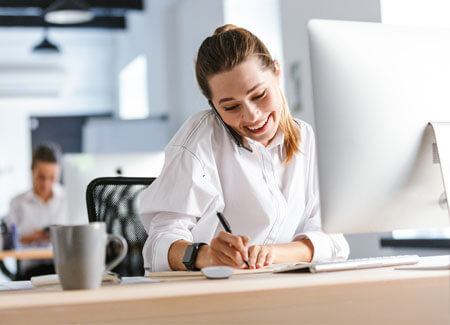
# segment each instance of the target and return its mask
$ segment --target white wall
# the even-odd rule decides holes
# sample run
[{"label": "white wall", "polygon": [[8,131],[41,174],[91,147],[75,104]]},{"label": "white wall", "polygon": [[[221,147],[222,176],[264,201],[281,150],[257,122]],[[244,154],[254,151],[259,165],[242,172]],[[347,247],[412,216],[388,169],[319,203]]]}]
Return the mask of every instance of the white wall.
[{"label": "white wall", "polygon": [[[283,40],[284,47],[285,77],[287,97],[292,108],[296,98],[295,94],[300,91],[300,110],[292,112],[294,115],[306,121],[314,126],[314,116],[312,95],[308,41],[306,29],[306,23],[313,18],[348,20],[376,22],[381,22],[380,0],[280,0]],[[292,80],[290,71],[293,64],[299,64],[300,70],[300,90]]]},{"label": "white wall", "polygon": [[31,174],[30,170],[31,164],[31,139],[28,127],[28,115],[26,111],[10,106],[0,106],[0,114],[5,116],[7,111],[7,118],[0,116],[0,218],[7,214],[9,207],[9,201],[15,194],[26,190],[31,184]]},{"label": "white wall", "polygon": [[[29,122],[29,115],[63,115],[110,112],[113,104],[111,87],[113,78],[112,64],[114,56],[114,35],[107,31],[89,30],[76,31],[69,29],[50,30],[49,38],[60,47],[62,53],[58,55],[37,55],[31,52],[32,47],[42,40],[42,28],[0,28],[0,147],[0,217],[7,212],[10,198],[30,187],[31,144]],[[60,83],[60,87],[54,88],[54,85],[44,84],[53,82],[49,75],[59,70],[56,81]],[[42,89],[57,89],[59,94],[47,95]],[[41,89],[37,92],[32,89]]]},{"label": "white wall", "polygon": [[119,119],[118,77],[121,71],[138,56],[144,56],[147,60],[147,69],[146,73],[148,88],[148,100],[149,116],[154,117],[168,114],[169,99],[173,94],[168,84],[168,71],[170,62],[168,62],[167,43],[171,41],[166,37],[166,21],[168,8],[178,3],[178,0],[145,0],[144,5],[145,10],[141,12],[128,12],[127,17],[127,29],[116,33],[116,42],[113,50],[115,62],[112,66],[113,75],[111,79],[113,91],[113,111],[114,119],[90,119],[83,129],[83,151],[93,153],[134,152],[161,150],[165,147],[170,138],[168,121],[154,118],[141,120],[131,120],[127,121]]},{"label": "white wall", "polygon": [[113,119],[91,118],[85,125],[83,129],[83,142],[82,144],[83,152],[90,153],[141,152],[163,151],[165,147],[170,139],[168,132],[168,121],[159,119],[121,120]]},{"label": "white wall", "polygon": [[396,25],[417,26],[448,28],[450,27],[450,2],[447,0],[380,0],[381,6],[381,18],[383,23]]},{"label": "white wall", "polygon": [[[145,10],[141,12],[129,12],[127,15],[127,29],[123,31],[118,32],[117,38],[116,57],[116,65],[115,74],[118,75],[121,70],[137,57],[143,54],[147,59],[148,104],[150,116],[166,114],[168,110],[168,98],[169,94],[167,86],[167,72],[168,66],[166,48],[166,42],[170,41],[165,38],[166,11],[179,0],[147,0],[143,2]],[[118,105],[115,105],[115,111],[118,111]],[[115,112],[115,116],[119,116],[118,112]]]},{"label": "white wall", "polygon": [[[59,69],[64,75],[61,80],[58,95],[46,96],[44,94],[24,95],[19,90],[27,81],[30,77],[25,75],[23,79],[19,82],[12,80],[10,85],[16,89],[9,92],[1,90],[8,86],[4,80],[0,86],[0,106],[13,106],[28,110],[31,114],[42,115],[58,115],[110,113],[113,105],[112,97],[114,72],[111,68],[114,61],[115,43],[114,32],[99,30],[52,29],[49,33],[49,39],[60,47],[61,53],[56,55],[36,54],[31,52],[31,48],[42,40],[42,29],[26,28],[2,28],[0,32],[0,39],[3,47],[0,53],[0,74],[8,73],[18,75],[22,70],[29,71],[33,69],[41,71],[42,77],[36,80],[36,87],[45,82],[46,73]],[[0,117],[4,117],[1,111]]]},{"label": "white wall", "polygon": [[[283,68],[284,65],[283,44],[281,36],[282,34],[282,26],[280,10],[280,0],[248,0],[244,1],[238,0],[223,0],[224,6],[224,24],[233,24],[247,29],[258,37],[266,46],[274,59],[278,61]],[[282,75],[282,89],[284,89],[284,72]],[[248,14],[254,12],[256,14]]]},{"label": "white wall", "polygon": [[201,93],[199,89],[195,78],[194,65],[198,49],[205,38],[211,35],[216,28],[224,23],[224,12],[222,0],[184,0],[176,3],[167,14],[167,24],[173,25],[167,29],[167,59],[171,67],[168,72],[169,76],[167,87],[169,92],[169,114],[172,134],[176,131],[187,118],[198,111],[209,108],[207,102]]}]

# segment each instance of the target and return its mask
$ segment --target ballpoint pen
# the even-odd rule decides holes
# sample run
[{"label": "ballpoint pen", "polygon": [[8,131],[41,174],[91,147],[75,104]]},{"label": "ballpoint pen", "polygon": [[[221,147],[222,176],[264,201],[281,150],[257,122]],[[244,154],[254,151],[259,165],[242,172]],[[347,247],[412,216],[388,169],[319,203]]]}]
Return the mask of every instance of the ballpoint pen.
[{"label": "ballpoint pen", "polygon": [[[226,232],[232,234],[231,228],[229,224],[225,218],[225,217],[221,212],[217,212],[217,217],[218,215],[219,220],[221,223]],[[248,261],[244,259],[244,262],[249,269],[250,269],[250,267]]]}]

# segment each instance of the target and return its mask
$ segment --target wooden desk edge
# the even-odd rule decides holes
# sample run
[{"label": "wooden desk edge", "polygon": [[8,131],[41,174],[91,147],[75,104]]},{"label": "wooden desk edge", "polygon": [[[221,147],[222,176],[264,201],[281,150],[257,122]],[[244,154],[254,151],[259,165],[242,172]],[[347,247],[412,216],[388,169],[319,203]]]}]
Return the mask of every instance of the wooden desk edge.
[{"label": "wooden desk edge", "polygon": [[53,253],[52,249],[46,248],[30,248],[30,249],[8,250],[0,251],[0,260],[3,260],[5,258],[14,258],[19,260],[28,259],[52,259],[53,257]]},{"label": "wooden desk edge", "polygon": [[326,286],[359,285],[363,283],[386,283],[394,281],[407,281],[425,279],[431,279],[450,282],[450,271],[426,271],[396,270],[383,268],[379,269],[335,272],[331,273],[309,274],[255,274],[254,276],[244,275],[229,279],[219,280],[210,280],[203,278],[192,279],[187,281],[164,281],[156,283],[105,286],[99,289],[89,290],[63,291],[59,289],[43,289],[28,291],[16,291],[4,293],[0,293],[0,311],[5,311],[13,309],[84,304],[103,302],[114,302],[140,300],[149,300],[173,297],[200,296],[215,294],[221,294],[243,292],[254,292],[261,291]]}]

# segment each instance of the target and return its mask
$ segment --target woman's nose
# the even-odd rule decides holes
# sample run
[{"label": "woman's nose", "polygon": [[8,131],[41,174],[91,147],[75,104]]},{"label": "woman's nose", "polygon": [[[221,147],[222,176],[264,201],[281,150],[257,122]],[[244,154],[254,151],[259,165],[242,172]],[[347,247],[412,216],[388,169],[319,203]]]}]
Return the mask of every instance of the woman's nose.
[{"label": "woman's nose", "polygon": [[245,104],[244,113],[244,114],[243,118],[245,122],[250,123],[255,122],[257,121],[260,114],[260,112],[256,105],[249,103],[250,104]]}]

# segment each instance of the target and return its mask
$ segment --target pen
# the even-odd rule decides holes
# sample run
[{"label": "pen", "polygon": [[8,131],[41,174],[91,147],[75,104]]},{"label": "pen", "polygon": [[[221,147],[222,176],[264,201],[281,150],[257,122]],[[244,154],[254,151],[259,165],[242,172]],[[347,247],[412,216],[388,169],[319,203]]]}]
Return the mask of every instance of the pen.
[{"label": "pen", "polygon": [[[221,223],[226,232],[232,234],[231,228],[228,222],[225,218],[225,217],[221,212],[217,212],[217,217],[218,215],[219,220]],[[247,260],[244,260],[244,262],[249,269],[251,269],[250,268],[249,264]]]}]

